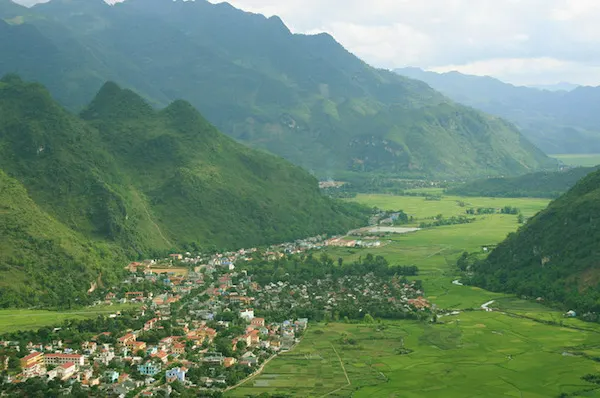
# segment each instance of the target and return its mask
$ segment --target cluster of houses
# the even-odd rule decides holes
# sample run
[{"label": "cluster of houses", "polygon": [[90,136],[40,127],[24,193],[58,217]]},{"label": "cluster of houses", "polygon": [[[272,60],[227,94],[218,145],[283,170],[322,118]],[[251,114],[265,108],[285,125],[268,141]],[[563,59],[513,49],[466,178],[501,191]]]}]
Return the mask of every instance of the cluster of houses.
[{"label": "cluster of houses", "polygon": [[[407,313],[427,310],[431,306],[414,283],[395,277],[378,277],[373,274],[323,278],[296,283],[278,281],[261,286],[245,271],[236,271],[235,263],[255,258],[272,259],[330,245],[343,240],[327,240],[325,235],[271,247],[264,251],[248,249],[208,256],[193,256],[189,253],[170,255],[168,259],[133,262],[126,267],[130,273],[120,286],[110,288],[103,298],[105,303],[139,303],[139,330],[129,330],[117,336],[100,329],[95,337],[76,346],[69,342],[57,341],[50,345],[29,344],[21,362],[22,374],[12,376],[12,381],[17,383],[35,377],[66,382],[78,382],[85,387],[95,387],[119,396],[125,396],[135,391],[143,396],[151,396],[172,383],[179,382],[190,388],[215,388],[221,390],[238,380],[229,376],[234,373],[251,374],[268,358],[293,348],[308,325],[308,319],[297,316],[297,310],[330,313],[350,309],[367,313],[372,310]],[[273,312],[290,315],[283,321],[269,318]],[[149,339],[150,334],[161,337]],[[121,316],[118,312],[110,317]]]}]

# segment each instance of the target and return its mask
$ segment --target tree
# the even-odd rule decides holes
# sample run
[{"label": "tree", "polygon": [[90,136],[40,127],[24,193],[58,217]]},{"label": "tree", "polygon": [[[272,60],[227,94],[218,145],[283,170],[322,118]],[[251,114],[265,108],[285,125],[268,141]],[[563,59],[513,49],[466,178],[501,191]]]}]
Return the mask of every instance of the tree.
[{"label": "tree", "polygon": [[370,314],[366,314],[363,319],[364,323],[368,324],[372,324],[376,321],[374,319]]},{"label": "tree", "polygon": [[524,215],[521,213],[518,214],[518,218],[517,220],[519,224],[523,224],[525,220]]}]

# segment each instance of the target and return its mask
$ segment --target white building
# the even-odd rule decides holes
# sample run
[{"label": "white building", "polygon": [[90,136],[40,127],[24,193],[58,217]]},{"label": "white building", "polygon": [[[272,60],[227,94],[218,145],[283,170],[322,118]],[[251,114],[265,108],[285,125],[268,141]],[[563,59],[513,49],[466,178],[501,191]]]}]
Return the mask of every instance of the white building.
[{"label": "white building", "polygon": [[247,309],[240,311],[240,317],[245,319],[248,321],[254,319],[254,310],[252,309]]}]

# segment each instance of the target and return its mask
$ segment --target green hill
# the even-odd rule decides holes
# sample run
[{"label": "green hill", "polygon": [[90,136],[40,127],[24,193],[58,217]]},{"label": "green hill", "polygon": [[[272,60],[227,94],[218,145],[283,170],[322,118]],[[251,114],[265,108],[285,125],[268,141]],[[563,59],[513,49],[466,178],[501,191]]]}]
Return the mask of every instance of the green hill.
[{"label": "green hill", "polygon": [[585,176],[599,168],[597,167],[580,167],[571,169],[552,172],[548,171],[527,174],[522,176],[514,177],[493,178],[481,180],[472,181],[448,190],[448,194],[464,196],[507,197],[523,197],[556,198],[566,192]]},{"label": "green hill", "polygon": [[[0,245],[7,248],[0,260],[1,274],[21,282],[12,287],[20,292],[36,291],[27,298],[21,296],[18,301],[0,301],[0,305],[43,302],[57,303],[51,299],[63,286],[53,282],[62,274],[73,278],[74,294],[85,292],[101,271],[122,268],[126,259],[149,256],[172,249],[238,248],[287,241],[323,233],[340,233],[366,222],[365,209],[334,201],[321,195],[315,178],[280,158],[245,147],[222,134],[210,124],[188,102],[178,101],[161,110],[156,111],[132,91],[120,89],[115,83],[107,83],[80,117],[70,114],[57,104],[42,86],[23,82],[17,76],[8,76],[0,81],[0,165],[3,194],[11,198],[3,227],[10,233],[0,235]],[[36,224],[36,219],[44,219],[44,223]],[[26,289],[21,284],[30,281]]]},{"label": "green hill", "polygon": [[115,282],[116,268],[122,268],[125,257],[118,247],[94,243],[65,226],[38,207],[21,184],[0,170],[0,307],[13,307],[31,305],[67,306],[71,304],[88,302],[86,291],[99,276],[107,283]]},{"label": "green hill", "polygon": [[600,117],[596,109],[596,105],[600,99],[600,87],[577,87],[569,91],[565,90],[552,91],[511,85],[491,77],[466,75],[457,72],[441,73],[429,72],[416,68],[404,68],[395,70],[400,75],[424,81],[447,96],[458,102],[506,119],[515,124],[527,138],[546,153],[557,154],[585,153],[590,154],[600,153]]},{"label": "green hill", "polygon": [[530,143],[510,123],[455,103],[423,83],[370,67],[345,49],[328,34],[308,35],[292,34],[279,18],[246,13],[227,4],[212,4],[206,1],[129,0],[111,7],[100,0],[80,1],[54,0],[29,9],[23,8],[22,15],[15,19],[14,12],[0,16],[11,23],[0,24],[0,35],[12,38],[0,46],[5,60],[0,62],[0,73],[19,72],[25,77],[45,84],[62,104],[73,110],[83,109],[105,81],[114,81],[141,94],[154,106],[164,106],[177,99],[187,100],[223,132],[253,147],[267,149],[324,178],[331,178],[354,172],[410,177],[515,175],[556,166],[557,162],[548,158]]},{"label": "green hill", "polygon": [[512,292],[534,298],[541,297],[547,301],[561,303],[566,307],[581,312],[589,311],[598,313],[600,309],[600,217],[600,171],[595,171],[578,183],[567,193],[550,204],[548,208],[534,217],[516,233],[512,234],[491,253],[487,259],[474,266],[474,275],[471,282],[490,290]]}]

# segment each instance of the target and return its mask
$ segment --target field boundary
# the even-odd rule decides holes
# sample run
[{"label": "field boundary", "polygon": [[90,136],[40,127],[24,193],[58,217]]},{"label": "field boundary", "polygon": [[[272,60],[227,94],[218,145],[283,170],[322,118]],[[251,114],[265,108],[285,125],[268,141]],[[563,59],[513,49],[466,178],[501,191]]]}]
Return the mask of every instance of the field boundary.
[{"label": "field boundary", "polygon": [[334,347],[332,343],[331,346],[336,355],[337,356],[347,381],[347,384],[343,386],[325,394],[319,397],[319,398],[323,398],[335,393],[349,386],[351,386],[351,381],[341,358],[335,347]]}]

